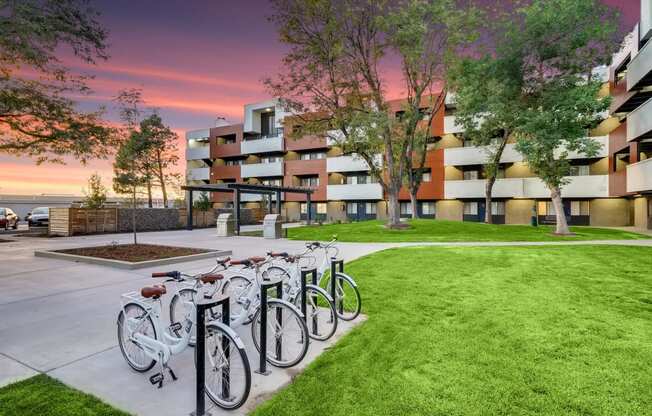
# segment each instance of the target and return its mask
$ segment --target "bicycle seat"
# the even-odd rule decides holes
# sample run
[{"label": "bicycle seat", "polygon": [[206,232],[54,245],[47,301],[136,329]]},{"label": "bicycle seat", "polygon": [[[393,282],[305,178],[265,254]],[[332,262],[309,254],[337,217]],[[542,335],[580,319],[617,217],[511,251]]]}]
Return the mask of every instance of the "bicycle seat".
[{"label": "bicycle seat", "polygon": [[199,278],[200,281],[205,284],[213,284],[217,281],[222,279],[225,277],[221,274],[206,274]]},{"label": "bicycle seat", "polygon": [[160,286],[156,285],[158,286],[148,286],[141,289],[141,295],[145,298],[150,298],[157,299],[161,296],[166,293],[166,289],[165,286]]}]

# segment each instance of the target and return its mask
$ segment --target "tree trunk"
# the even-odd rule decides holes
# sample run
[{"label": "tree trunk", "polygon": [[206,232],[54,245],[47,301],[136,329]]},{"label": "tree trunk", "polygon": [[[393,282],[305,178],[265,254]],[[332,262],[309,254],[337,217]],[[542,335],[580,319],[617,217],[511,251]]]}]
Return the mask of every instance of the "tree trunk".
[{"label": "tree trunk", "polygon": [[555,209],[556,217],[556,229],[555,233],[559,235],[571,235],[566,219],[561,196],[561,189],[557,186],[550,186],[551,196],[552,202]]},{"label": "tree trunk", "polygon": [[417,219],[419,218],[417,204],[418,204],[417,199],[416,193],[411,190],[410,191],[410,198],[412,210],[412,219]]},{"label": "tree trunk", "polygon": [[487,178],[486,186],[485,203],[485,223],[489,224],[493,224],[492,200],[492,190],[496,179],[495,175],[490,176],[492,177]]},{"label": "tree trunk", "polygon": [[164,208],[167,208],[168,204],[167,189],[166,191],[165,176],[163,170],[161,152],[159,151],[158,150],[157,157],[158,173],[159,181],[162,193]]},{"label": "tree trunk", "polygon": [[387,225],[390,229],[396,227],[400,225],[400,207],[398,197],[398,193],[394,190],[388,191],[388,220]]},{"label": "tree trunk", "polygon": [[152,191],[152,187],[151,182],[148,178],[147,183],[148,202],[148,207],[151,208],[153,207]]},{"label": "tree trunk", "polygon": [[136,219],[136,186],[133,186],[132,203],[132,220],[133,240],[133,244],[137,246],[137,240]]}]

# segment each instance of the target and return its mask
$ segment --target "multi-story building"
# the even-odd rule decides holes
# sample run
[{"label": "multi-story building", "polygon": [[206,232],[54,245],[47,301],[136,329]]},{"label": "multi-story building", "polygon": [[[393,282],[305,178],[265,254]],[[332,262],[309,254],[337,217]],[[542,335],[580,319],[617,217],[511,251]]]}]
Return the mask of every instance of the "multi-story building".
[{"label": "multi-story building", "polygon": [[[313,218],[325,221],[352,219],[357,220],[387,217],[387,207],[381,186],[369,173],[369,166],[356,155],[344,154],[340,148],[324,136],[305,135],[292,140],[283,133],[301,131],[296,118],[286,114],[276,100],[245,105],[243,123],[187,132],[188,183],[241,182],[310,187],[316,190],[312,197]],[[614,56],[612,66],[595,69],[604,82],[602,93],[613,95],[613,105],[601,125],[586,134],[601,145],[598,154],[590,158],[583,154],[571,153],[571,176],[562,191],[565,212],[571,225],[618,226],[634,225],[652,229],[652,47],[647,42],[651,34],[652,11],[647,1],[643,0],[641,23],[629,36],[622,50]],[[422,183],[418,193],[418,212],[421,217],[466,221],[483,221],[485,209],[484,202],[485,183],[483,165],[486,159],[485,151],[464,140],[462,128],[456,123],[454,95],[450,94],[431,126],[432,142],[429,146]],[[514,146],[509,142],[502,157],[498,178],[494,186],[492,211],[495,223],[528,224],[535,212],[540,223],[553,223],[555,218],[549,190],[532,172]],[[282,210],[287,220],[298,220],[306,217],[305,195],[283,195]],[[408,191],[403,189],[400,194],[401,216],[412,216]],[[212,200],[218,207],[232,204],[231,195],[215,193]],[[243,195],[245,206],[259,207],[263,197],[259,195]],[[390,102],[390,109],[398,115],[401,110],[401,100]]]}]

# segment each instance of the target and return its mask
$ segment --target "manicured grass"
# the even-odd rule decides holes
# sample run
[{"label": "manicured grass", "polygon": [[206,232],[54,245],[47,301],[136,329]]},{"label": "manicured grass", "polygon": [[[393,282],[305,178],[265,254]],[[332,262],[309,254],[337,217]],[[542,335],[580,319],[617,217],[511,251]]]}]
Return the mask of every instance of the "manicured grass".
[{"label": "manicured grass", "polygon": [[652,414],[652,300],[652,249],[644,247],[590,246],[504,247],[409,247],[376,253],[347,265],[347,271],[357,279],[363,298],[363,311],[369,319],[319,358],[287,388],[254,411],[256,416],[279,415],[349,416],[354,415],[590,415],[639,416]]},{"label": "manicured grass", "polygon": [[339,240],[345,242],[471,242],[494,241],[554,241],[631,239],[652,238],[648,236],[614,229],[608,229],[589,227],[570,227],[576,236],[562,237],[553,235],[554,228],[547,226],[533,227],[525,225],[492,225],[483,223],[421,219],[410,221],[410,228],[405,230],[391,230],[384,227],[384,222],[378,220],[357,222],[353,223],[291,228],[288,229],[288,238],[295,240],[310,240],[327,241],[331,239],[333,235],[337,235]]},{"label": "manicured grass", "polygon": [[113,408],[94,397],[71,388],[45,375],[39,375],[29,379],[0,388],[0,416],[28,416],[32,415],[45,416],[127,416],[128,414]]}]

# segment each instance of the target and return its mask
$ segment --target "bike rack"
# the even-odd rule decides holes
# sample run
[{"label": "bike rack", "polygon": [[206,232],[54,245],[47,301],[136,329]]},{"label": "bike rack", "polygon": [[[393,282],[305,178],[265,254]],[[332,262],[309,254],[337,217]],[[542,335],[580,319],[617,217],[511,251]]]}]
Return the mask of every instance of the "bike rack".
[{"label": "bike rack", "polygon": [[331,296],[334,303],[335,301],[335,306],[339,308],[339,313],[342,314],[343,312],[343,304],[338,303],[336,293],[336,280],[335,276],[337,272],[342,273],[344,272],[344,261],[340,259],[339,261],[336,257],[331,257],[330,278],[330,288]]},{"label": "bike rack", "polygon": [[[206,412],[205,405],[205,321],[205,314],[206,310],[217,306],[221,306],[222,316],[222,324],[230,326],[230,298],[226,296],[216,300],[209,300],[205,298],[196,302],[196,342],[195,351],[196,373],[196,410],[190,414],[193,416],[210,416],[210,413]],[[229,388],[230,382],[222,382],[223,396],[229,397]],[[222,369],[222,376],[223,380],[228,380],[230,376],[228,368]],[[223,339],[223,349],[228,360],[228,340]]]},{"label": "bike rack", "polygon": [[[307,309],[307,302],[306,279],[310,275],[312,285],[318,286],[318,277],[316,268],[301,268],[301,311],[304,317],[306,324],[308,324]],[[312,319],[312,334],[317,334],[318,328],[318,318],[315,314]],[[316,296],[314,296],[313,301],[316,305]]]},{"label": "bike rack", "polygon": [[[261,282],[260,305],[260,350],[259,369],[254,371],[257,373],[263,375],[269,375],[271,372],[267,368],[267,316],[268,294],[268,290],[275,287],[277,292],[276,296],[279,300],[283,298],[283,287],[282,280],[278,278],[274,279],[266,278]],[[277,356],[280,360],[282,346],[280,338],[277,338],[275,345]],[[282,322],[282,310],[279,308],[276,315],[277,322]]]}]

